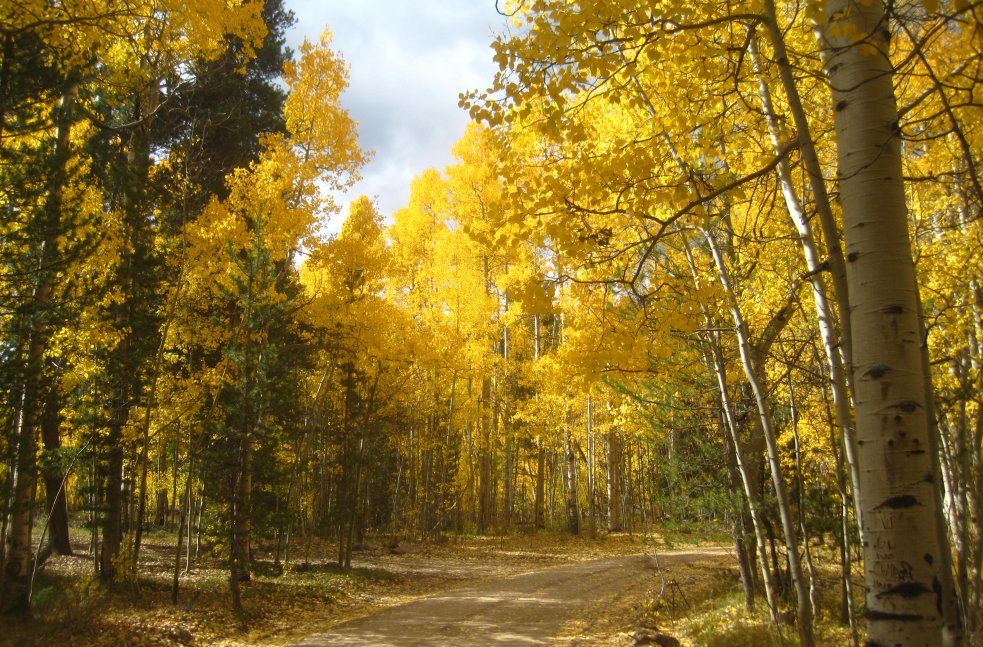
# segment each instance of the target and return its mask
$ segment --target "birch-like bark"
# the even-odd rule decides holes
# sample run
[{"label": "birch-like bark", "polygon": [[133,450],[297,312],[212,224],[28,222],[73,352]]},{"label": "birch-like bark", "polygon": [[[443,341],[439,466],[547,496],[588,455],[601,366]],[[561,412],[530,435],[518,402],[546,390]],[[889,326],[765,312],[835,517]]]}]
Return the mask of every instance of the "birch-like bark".
[{"label": "birch-like bark", "polygon": [[829,0],[825,6],[824,36],[829,47],[826,72],[831,85],[839,165],[838,172],[848,266],[859,467],[866,588],[868,645],[939,645],[943,643],[942,592],[944,546],[939,543],[935,471],[932,465],[926,366],[922,358],[917,284],[909,239],[890,49],[890,35],[882,1],[858,3],[847,0]]},{"label": "birch-like bark", "polygon": [[[852,407],[843,359],[839,349],[843,340],[839,339],[836,330],[836,318],[828,298],[821,272],[823,265],[820,259],[812,229],[802,203],[796,191],[787,159],[781,158],[776,168],[787,211],[796,230],[806,265],[817,315],[818,327],[830,372],[829,387],[832,395],[837,425],[841,439],[854,493],[859,490],[859,473],[856,462],[856,440],[852,420]],[[759,96],[767,123],[773,148],[777,155],[784,145],[780,138],[781,128],[772,98],[771,91],[762,73],[756,37],[752,36],[749,48],[752,63],[759,82]],[[855,504],[859,526],[860,520],[860,508]],[[841,312],[841,318],[848,318],[848,312]]]},{"label": "birch-like bark", "polygon": [[788,567],[797,599],[797,627],[801,644],[805,647],[810,647],[814,644],[813,627],[813,612],[809,587],[799,560],[797,530],[793,519],[781,467],[776,435],[770,413],[766,389],[762,379],[763,371],[759,361],[755,356],[758,352],[751,344],[749,331],[737,301],[731,280],[719,246],[710,232],[704,232],[718,270],[720,281],[734,321],[740,355],[746,378],[753,394],[766,444],[769,469],[771,475],[787,550]]},{"label": "birch-like bark", "polygon": [[[737,470],[740,476],[752,523],[757,547],[756,554],[762,574],[762,580],[772,621],[778,624],[777,606],[774,583],[767,559],[764,530],[756,484],[744,456],[738,434],[738,428],[727,385],[726,366],[718,339],[710,332],[706,344],[709,351],[711,367],[716,378],[719,398],[726,428],[729,432]],[[687,239],[683,234],[683,248],[693,277],[694,285],[699,289],[701,282],[700,275]],[[714,321],[706,305],[701,302],[700,306],[706,327],[709,331],[714,328]]]},{"label": "birch-like bark", "polygon": [[576,458],[576,448],[572,437],[568,412],[566,418],[564,440],[566,500],[567,526],[570,533],[577,536],[580,532],[579,519],[580,515],[579,506],[578,479],[578,468]]},{"label": "birch-like bark", "polygon": [[798,510],[798,526],[802,534],[801,539],[805,564],[808,575],[810,598],[813,610],[818,609],[820,604],[818,585],[804,512],[805,498],[803,483],[803,466],[799,428],[800,419],[793,381],[789,373],[788,382],[790,424],[793,433],[794,453],[796,497],[800,503]]},{"label": "birch-like bark", "polygon": [[779,72],[779,77],[787,98],[791,115],[796,128],[801,158],[806,171],[816,210],[826,244],[827,262],[834,289],[834,297],[840,317],[840,351],[847,370],[845,378],[852,390],[850,368],[853,364],[852,351],[852,325],[850,314],[849,285],[843,251],[840,245],[840,235],[809,123],[801,98],[787,51],[774,0],[764,0],[765,25],[768,30]]},{"label": "birch-like bark", "polygon": [[608,432],[607,490],[608,500],[608,531],[613,532],[623,531],[623,471],[622,467],[623,461],[623,441],[618,431],[612,427]]}]

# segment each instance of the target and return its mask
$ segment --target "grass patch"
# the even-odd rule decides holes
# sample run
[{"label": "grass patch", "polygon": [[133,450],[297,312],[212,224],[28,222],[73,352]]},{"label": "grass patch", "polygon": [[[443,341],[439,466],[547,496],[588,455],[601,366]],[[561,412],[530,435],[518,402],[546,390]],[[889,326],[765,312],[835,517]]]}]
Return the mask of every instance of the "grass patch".
[{"label": "grass patch", "polygon": [[74,557],[52,557],[35,581],[35,620],[6,627],[0,634],[0,644],[33,647],[82,644],[100,647],[135,645],[284,645],[327,629],[338,622],[440,590],[473,583],[487,577],[516,573],[565,562],[644,551],[639,535],[618,534],[590,539],[554,532],[490,536],[447,536],[439,544],[418,544],[410,554],[390,555],[387,541],[373,539],[374,549],[354,554],[354,568],[346,570],[336,566],[337,544],[314,539],[308,553],[305,546],[295,547],[292,561],[284,567],[275,566],[269,556],[258,552],[250,581],[242,584],[243,613],[239,616],[231,610],[227,571],[222,563],[205,554],[186,575],[182,565],[178,605],[170,603],[177,534],[154,530],[144,535],[137,577],[110,589],[101,586],[93,573],[92,557],[88,552],[88,529],[73,528]]},{"label": "grass patch", "polygon": [[[678,584],[678,593],[673,601],[672,587],[662,588],[661,581],[641,622],[649,622],[678,638],[682,644],[694,647],[729,647],[738,645],[752,647],[794,647],[800,644],[796,626],[784,623],[777,624],[770,618],[763,592],[758,592],[755,609],[747,611],[736,565],[731,557],[730,563],[716,567],[693,566],[676,569],[669,568],[664,577]],[[832,552],[816,550],[814,556],[817,560],[817,581],[820,607],[814,625],[816,645],[852,645],[850,627],[840,623],[837,612],[840,592],[837,566]],[[795,610],[794,593],[790,593],[791,600],[780,603],[783,618],[792,619]],[[857,597],[854,604],[858,614],[862,611],[861,598]],[[863,591],[862,585],[854,586],[855,595]],[[864,636],[857,636],[862,645]]]}]

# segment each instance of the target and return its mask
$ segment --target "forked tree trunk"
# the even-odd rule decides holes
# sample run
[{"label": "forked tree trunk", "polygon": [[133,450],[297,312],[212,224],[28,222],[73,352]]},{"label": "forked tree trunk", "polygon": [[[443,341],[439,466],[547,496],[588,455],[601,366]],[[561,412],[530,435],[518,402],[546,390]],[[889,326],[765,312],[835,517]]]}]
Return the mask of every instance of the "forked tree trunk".
[{"label": "forked tree trunk", "polygon": [[859,467],[862,475],[859,496],[863,519],[868,645],[943,645],[941,582],[944,577],[942,553],[949,548],[939,542],[936,486],[932,457],[926,381],[927,369],[922,358],[918,295],[908,229],[887,19],[881,0],[866,3],[832,0],[826,2],[824,34],[831,50],[827,62],[835,119],[851,312]]},{"label": "forked tree trunk", "polygon": [[[723,422],[730,439],[730,446],[743,489],[754,533],[756,548],[756,554],[772,622],[778,623],[778,613],[774,581],[767,559],[763,519],[757,487],[757,481],[753,478],[754,470],[748,464],[741,446],[736,419],[728,388],[726,365],[717,333],[708,333],[706,343],[708,357],[707,362],[715,377]],[[683,248],[689,264],[695,287],[699,289],[702,283],[698,269],[687,239],[683,236]],[[700,306],[705,326],[709,332],[717,327],[707,305],[701,302]]]},{"label": "forked tree trunk", "polygon": [[[811,132],[806,111],[802,103],[795,76],[785,44],[784,29],[779,23],[774,0],[764,0],[765,24],[772,44],[779,73],[779,78],[787,98],[791,117],[796,129],[799,148],[821,229],[826,245],[827,263],[834,289],[833,294],[840,317],[840,336],[845,345],[840,348],[844,365],[852,366],[852,332],[850,319],[848,315],[850,309],[846,266],[842,249],[839,242],[840,237],[823,171]],[[850,375],[846,374],[846,381],[850,384]]]},{"label": "forked tree trunk", "polygon": [[[854,492],[859,488],[859,473],[856,463],[856,442],[847,372],[841,349],[843,343],[849,343],[849,339],[837,334],[837,318],[828,297],[822,274],[822,264],[808,216],[796,190],[788,160],[782,159],[777,166],[777,174],[788,213],[798,236],[810,281],[819,330],[829,369],[829,388],[832,395],[840,437]],[[781,121],[774,108],[771,92],[761,68],[756,38],[751,38],[749,52],[759,83],[759,95],[766,119],[773,148],[777,154],[785,142],[780,141]],[[796,88],[792,85],[793,107],[802,110]],[[842,260],[838,240],[830,257]],[[811,142],[811,132],[799,132],[799,139]],[[846,289],[842,281],[833,280],[834,290]],[[795,121],[800,127],[807,128],[808,124],[803,116]],[[817,198],[828,203],[819,211],[829,210],[828,201],[824,193]],[[840,313],[839,321],[848,320],[849,312],[845,310]],[[821,176],[816,179],[810,178],[812,183],[826,186]],[[810,174],[814,171],[810,165],[806,172]]]},{"label": "forked tree trunk", "polygon": [[759,493],[753,490],[754,482],[751,476],[751,468],[746,461],[737,432],[738,427],[727,387],[726,367],[718,339],[713,338],[708,341],[711,358],[716,379],[725,426],[730,435],[730,445],[740,477],[752,524],[756,545],[755,553],[757,557],[770,614],[774,622],[778,621],[777,610],[777,599],[773,574],[768,564],[764,525]]},{"label": "forked tree trunk", "polygon": [[718,269],[720,281],[734,321],[742,363],[747,381],[752,390],[760,424],[766,442],[768,463],[787,550],[789,573],[796,593],[797,609],[797,628],[801,644],[805,647],[810,647],[814,644],[813,627],[813,612],[809,586],[798,555],[797,527],[791,513],[791,509],[782,472],[776,434],[769,406],[761,355],[763,349],[752,347],[749,331],[738,303],[722,253],[711,232],[706,232],[706,238]]}]

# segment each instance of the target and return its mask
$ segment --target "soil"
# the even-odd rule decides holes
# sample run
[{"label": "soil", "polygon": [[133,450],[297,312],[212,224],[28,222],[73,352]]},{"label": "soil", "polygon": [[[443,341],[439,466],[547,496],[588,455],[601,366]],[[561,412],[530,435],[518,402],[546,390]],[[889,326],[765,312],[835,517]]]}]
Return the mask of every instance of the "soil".
[{"label": "soil", "polygon": [[[713,548],[662,553],[656,558],[649,554],[622,556],[539,569],[516,575],[494,576],[478,584],[431,595],[340,624],[328,632],[312,635],[296,643],[297,647],[409,646],[547,645],[628,644],[632,620],[623,615],[627,606],[641,617],[648,602],[655,603],[670,589],[683,605],[684,593],[672,572],[683,567],[701,565],[719,568],[728,560],[725,552]],[[620,621],[615,627],[603,620],[615,614]],[[676,584],[666,589],[670,581]]]},{"label": "soil", "polygon": [[[392,552],[381,540],[354,555],[352,570],[339,569],[334,562],[338,549],[333,543],[314,541],[310,551],[294,557],[284,569],[274,569],[269,556],[261,553],[252,577],[243,587],[245,614],[237,615],[230,610],[226,571],[220,562],[203,554],[189,575],[182,575],[180,600],[176,606],[170,602],[175,537],[157,533],[146,536],[138,578],[109,589],[98,586],[83,533],[77,533],[74,557],[53,557],[38,575],[34,621],[12,624],[0,633],[0,645],[35,646],[74,644],[107,647],[148,645],[231,646],[437,644],[497,644],[626,645],[644,620],[680,617],[686,609],[676,609],[675,593],[688,593],[693,600],[701,582],[730,580],[736,570],[732,557],[718,545],[671,552],[668,540],[658,535],[606,534],[596,540],[550,532],[492,537],[458,536],[438,544],[405,544]],[[711,538],[700,532],[688,540],[704,543]],[[666,589],[670,580],[682,585]],[[655,568],[654,549],[661,568]]]}]

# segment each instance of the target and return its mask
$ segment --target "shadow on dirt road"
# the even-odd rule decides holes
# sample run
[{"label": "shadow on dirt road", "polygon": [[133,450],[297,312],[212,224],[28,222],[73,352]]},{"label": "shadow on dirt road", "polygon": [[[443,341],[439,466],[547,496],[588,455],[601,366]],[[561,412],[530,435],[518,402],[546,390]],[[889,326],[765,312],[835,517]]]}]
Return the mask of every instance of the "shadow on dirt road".
[{"label": "shadow on dirt road", "polygon": [[[392,647],[425,646],[550,645],[564,625],[593,604],[597,604],[636,584],[643,577],[653,577],[655,561],[647,555],[634,555],[583,562],[494,579],[487,582],[426,597],[338,625],[330,632],[311,636],[296,644],[297,647]],[[709,557],[706,551],[659,554],[663,564],[696,561]]]}]

